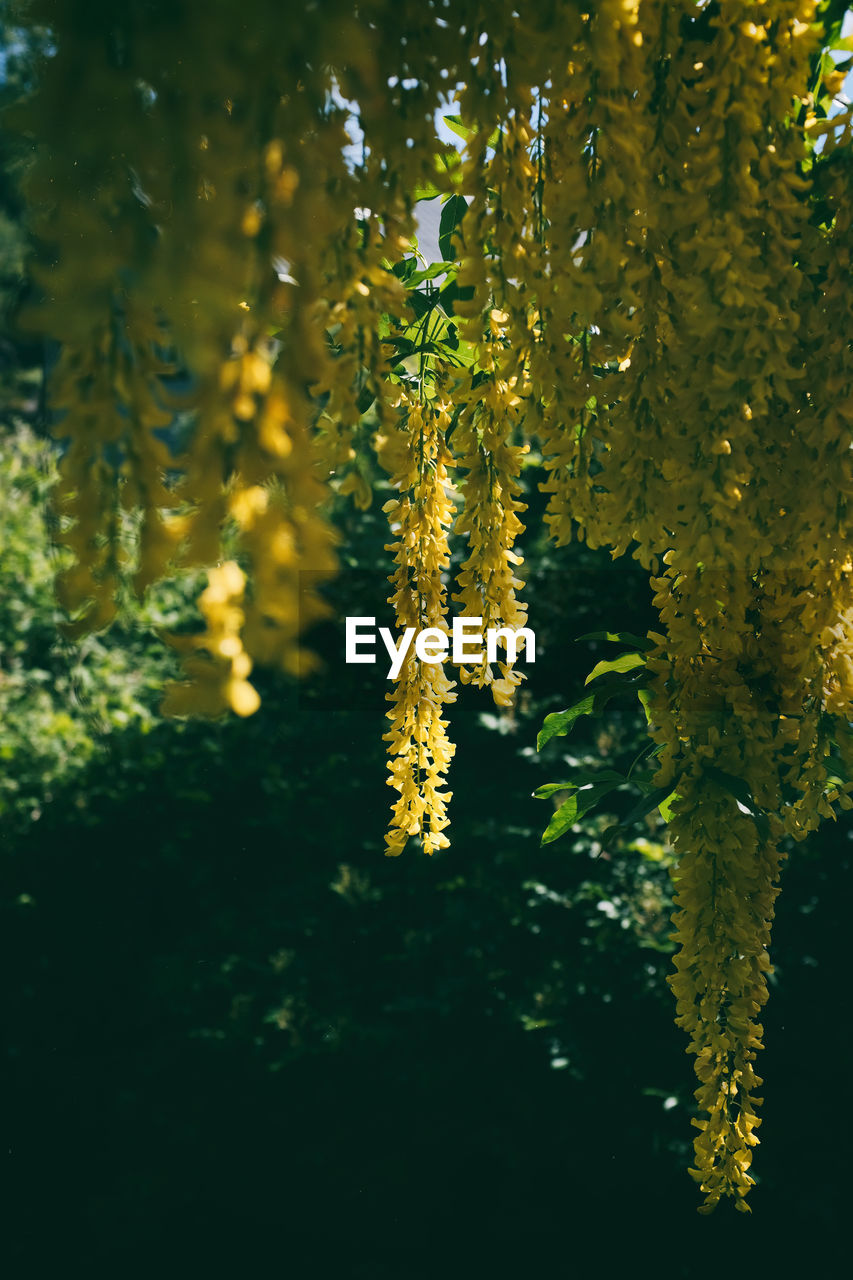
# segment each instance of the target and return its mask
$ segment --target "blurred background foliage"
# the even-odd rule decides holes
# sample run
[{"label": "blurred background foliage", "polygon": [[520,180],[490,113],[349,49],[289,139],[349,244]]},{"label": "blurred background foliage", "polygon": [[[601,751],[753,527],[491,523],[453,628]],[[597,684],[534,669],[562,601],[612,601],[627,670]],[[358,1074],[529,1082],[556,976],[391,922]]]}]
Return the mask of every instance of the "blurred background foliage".
[{"label": "blurred background foliage", "polygon": [[[164,722],[156,711],[163,682],[176,672],[161,631],[194,627],[196,582],[166,582],[138,603],[128,594],[114,627],[77,645],[62,640],[51,582],[58,563],[45,508],[56,462],[40,399],[42,353],[13,327],[25,283],[21,212],[8,177],[20,159],[6,152],[0,193],[0,800],[7,1096],[12,1102],[5,1157],[11,1188],[6,1252],[16,1278],[78,1271],[92,1275],[337,1275],[367,1280],[448,1275],[658,1274],[694,1277],[753,1262],[795,1275],[800,1253],[816,1269],[847,1213],[846,1095],[833,1084],[849,1075],[850,819],[838,822],[792,853],[779,902],[762,1072],[768,1080],[753,1218],[698,1218],[688,1163],[693,1074],[668,992],[671,857],[657,812],[625,831],[608,831],[638,798],[622,789],[553,846],[539,847],[550,804],[531,799],[535,787],[583,768],[627,769],[645,743],[640,706],[612,703],[602,721],[586,717],[537,756],[535,738],[545,714],[574,702],[592,665],[613,650],[576,636],[603,629],[643,632],[654,622],[646,579],[635,565],[577,545],[558,552],[537,534],[523,545],[537,656],[516,708],[503,714],[468,686],[453,709],[452,848],[443,855],[385,860],[384,668],[343,665],[343,617],[355,613],[386,619],[387,532],[380,493],[371,511],[338,510],[343,573],[326,588],[336,616],[311,637],[325,668],[303,683],[261,672],[262,711],[245,721]],[[2,54],[4,99],[26,88],[30,53],[11,27]],[[533,531],[542,507],[535,457],[524,472]]]}]

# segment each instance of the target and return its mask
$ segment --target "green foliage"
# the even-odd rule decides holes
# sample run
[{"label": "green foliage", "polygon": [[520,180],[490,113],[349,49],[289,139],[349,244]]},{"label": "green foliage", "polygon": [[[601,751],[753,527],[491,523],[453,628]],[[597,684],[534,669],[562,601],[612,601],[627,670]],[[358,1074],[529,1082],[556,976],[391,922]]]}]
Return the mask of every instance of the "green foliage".
[{"label": "green foliage", "polygon": [[[593,774],[580,769],[571,782],[546,784],[533,794],[538,798],[546,798],[568,789],[577,793],[566,800],[552,817],[542,836],[542,844],[550,843],[566,833],[602,800],[618,788],[631,784],[642,793],[630,810],[616,823],[607,828],[607,837],[624,836],[657,808],[663,819],[668,820],[676,793],[672,787],[655,788],[652,781],[654,771],[634,773],[637,764],[656,755],[659,749],[648,742],[639,752],[625,775],[607,769]],[[541,751],[555,738],[568,735],[582,716],[598,717],[612,700],[627,693],[638,697],[647,721],[649,717],[646,667],[644,653],[650,646],[650,640],[630,632],[594,631],[580,637],[578,642],[589,641],[637,645],[636,649],[596,663],[584,680],[585,686],[595,682],[595,689],[564,711],[549,713],[537,737],[537,750]]]},{"label": "green foliage", "polygon": [[[7,831],[20,830],[39,818],[60,787],[66,786],[100,754],[111,734],[133,727],[146,734],[157,721],[156,707],[162,683],[174,666],[172,656],[157,634],[160,628],[182,627],[192,617],[191,584],[165,583],[142,604],[127,596],[118,621],[109,633],[90,636],[77,647],[61,639],[62,612],[54,598],[53,581],[62,559],[51,541],[47,513],[48,496],[56,477],[54,449],[22,425],[0,437],[0,509],[2,513],[0,571],[0,817]],[[86,805],[85,796],[77,796],[77,804]]]},{"label": "green foliage", "polygon": [[444,204],[441,216],[439,234],[439,246],[443,259],[452,260],[455,256],[455,249],[453,243],[454,232],[461,223],[468,206],[464,197],[456,194],[450,196]]},{"label": "green foliage", "polygon": [[641,653],[634,652],[621,655],[615,659],[603,660],[596,665],[586,678],[585,685],[589,683],[603,675],[610,673],[626,673],[632,671],[644,665],[644,659]]},{"label": "green foliage", "polygon": [[537,798],[546,798],[556,791],[571,790],[577,792],[563,802],[552,818],[542,837],[542,844],[547,844],[564,834],[602,799],[624,783],[625,779],[621,775],[610,770],[606,770],[597,776],[595,781],[566,784],[548,784],[534,793]]}]

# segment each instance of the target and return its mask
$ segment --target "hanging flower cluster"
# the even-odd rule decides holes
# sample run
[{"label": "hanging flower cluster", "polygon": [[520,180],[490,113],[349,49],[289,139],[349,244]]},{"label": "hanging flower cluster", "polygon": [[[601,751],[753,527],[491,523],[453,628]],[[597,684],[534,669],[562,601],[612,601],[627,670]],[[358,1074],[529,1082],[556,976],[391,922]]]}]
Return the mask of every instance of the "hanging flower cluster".
[{"label": "hanging flower cluster", "polygon": [[[293,23],[274,0],[246,0],[236,13],[181,3],[32,0],[33,19],[50,23],[56,45],[17,124],[35,141],[27,183],[40,297],[27,322],[60,345],[48,392],[63,453],[57,499],[63,539],[76,558],[58,585],[76,635],[108,623],[123,570],[118,534],[122,509],[142,512],[137,589],[187,565],[207,567],[200,633],[171,641],[185,652],[185,679],[168,692],[165,709],[178,714],[254,711],[253,662],[308,669],[302,634],[325,609],[318,585],[337,565],[329,504],[335,494],[371,504],[374,455],[389,476],[393,607],[398,627],[447,634],[448,596],[487,627],[521,628],[528,613],[520,599],[521,469],[531,440],[545,457],[549,533],[632,554],[649,570],[661,624],[648,655],[650,732],[659,748],[657,785],[674,789],[669,833],[677,853],[674,996],[699,1079],[695,1170],[708,1211],[724,1196],[746,1210],[761,1084],[755,1070],[782,843],[853,803],[831,751],[852,775],[853,597],[848,514],[853,496],[853,348],[850,341],[852,115],[832,105],[842,80],[820,52],[831,36],[814,0],[606,0],[591,6],[323,0]],[[390,783],[398,793],[386,850],[397,855],[412,836],[428,854],[447,846],[445,774],[453,751],[443,710],[456,696],[443,664],[422,661],[410,646],[390,700]],[[412,318],[414,205],[421,192],[446,195],[457,229],[442,236],[445,284],[433,272]],[[458,669],[506,707],[521,678],[510,661]],[[435,139],[435,113],[457,99],[463,156]],[[456,584],[449,581],[451,531],[464,547]]]},{"label": "hanging flower cluster", "polygon": [[[499,341],[506,314],[492,308],[489,318],[490,336],[481,346],[478,362],[481,368],[457,394],[460,411],[453,438],[458,467],[465,470],[461,486],[465,505],[455,524],[455,533],[468,537],[467,554],[457,575],[458,590],[453,597],[464,616],[482,619],[483,630],[522,629],[527,623],[527,608],[515,595],[523,584],[516,574],[523,559],[512,549],[523,527],[518,513],[527,508],[519,501],[522,460],[530,445],[513,445],[511,441],[518,426],[517,409],[522,400],[516,390],[519,379],[514,352]],[[512,662],[499,662],[499,678],[495,678],[486,651],[480,664],[459,665],[460,681],[488,687],[497,706],[509,706],[523,675]]]},{"label": "hanging flower cluster", "polygon": [[[384,506],[395,540],[390,546],[397,567],[391,578],[396,626],[402,632],[427,633],[426,638],[439,643],[448,636],[446,589],[441,577],[449,565],[448,533],[454,511],[446,492],[448,455],[444,438],[451,418],[446,403],[422,403],[416,399],[407,401],[403,420],[384,445],[384,461],[400,494]],[[453,682],[448,679],[442,664],[420,660],[414,645],[409,646],[394,690],[389,694],[391,730],[384,735],[391,753],[389,785],[399,792],[386,842],[389,856],[401,853],[409,837],[418,835],[427,854],[448,846],[446,806],[451,794],[440,789],[455,748],[447,736],[448,722],[442,718],[443,707],[456,699]]]}]

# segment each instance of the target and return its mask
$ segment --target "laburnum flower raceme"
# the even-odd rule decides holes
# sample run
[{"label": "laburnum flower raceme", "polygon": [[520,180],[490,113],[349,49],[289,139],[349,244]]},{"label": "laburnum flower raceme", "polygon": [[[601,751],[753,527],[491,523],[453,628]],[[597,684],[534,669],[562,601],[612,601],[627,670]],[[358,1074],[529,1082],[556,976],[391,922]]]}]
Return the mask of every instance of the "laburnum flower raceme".
[{"label": "laburnum flower raceme", "polygon": [[[397,568],[391,579],[396,626],[403,632],[412,627],[416,633],[429,629],[448,636],[446,589],[441,576],[449,565],[448,533],[453,509],[447,495],[447,458],[445,435],[450,419],[447,403],[438,398],[435,402],[409,402],[403,422],[383,444],[382,455],[400,495],[385,505],[395,540],[391,546]],[[446,807],[450,794],[440,791],[454,748],[447,735],[448,722],[441,715],[443,706],[457,697],[441,663],[422,663],[410,645],[394,691],[386,695],[392,706],[388,714],[392,729],[385,735],[391,751],[389,782],[399,793],[387,839],[387,854],[399,855],[411,835],[419,835],[425,852],[431,853],[450,844],[443,832],[448,823]]]},{"label": "laburnum flower raceme", "polygon": [[[245,0],[237,9],[182,0],[33,0],[26,14],[53,33],[36,92],[7,117],[32,146],[27,178],[36,298],[24,321],[60,346],[46,389],[63,455],[56,501],[62,540],[75,558],[58,585],[74,635],[108,624],[126,564],[119,533],[123,509],[141,513],[136,589],[189,565],[208,568],[198,635],[171,639],[184,654],[185,678],[167,691],[165,710],[175,714],[254,713],[253,663],[307,669],[303,632],[327,607],[312,584],[336,569],[331,497],[371,504],[372,458],[388,473],[392,604],[398,626],[447,632],[449,599],[490,627],[521,628],[521,470],[531,441],[545,458],[548,530],[560,545],[575,536],[636,558],[649,570],[661,628],[648,636],[649,729],[659,749],[656,785],[673,788],[669,832],[677,856],[674,995],[699,1078],[695,1169],[709,1211],[725,1196],[745,1211],[760,1100],[756,1061],[782,843],[851,804],[853,660],[849,513],[853,487],[853,348],[851,344],[851,115],[836,98],[843,75],[822,52],[838,33],[839,6],[807,0],[602,0],[594,5],[422,0],[320,0],[293,19],[275,0]],[[453,751],[443,710],[455,697],[446,668],[409,652],[390,698],[390,779],[396,798],[386,852],[398,855],[413,836],[428,854],[448,845],[445,778]],[[421,194],[446,195],[458,227],[442,236],[445,265],[411,312],[413,208]],[[458,670],[508,705],[521,678],[511,661]],[[456,99],[463,154],[436,138],[436,113]],[[451,537],[464,543],[459,578],[448,582]]]}]

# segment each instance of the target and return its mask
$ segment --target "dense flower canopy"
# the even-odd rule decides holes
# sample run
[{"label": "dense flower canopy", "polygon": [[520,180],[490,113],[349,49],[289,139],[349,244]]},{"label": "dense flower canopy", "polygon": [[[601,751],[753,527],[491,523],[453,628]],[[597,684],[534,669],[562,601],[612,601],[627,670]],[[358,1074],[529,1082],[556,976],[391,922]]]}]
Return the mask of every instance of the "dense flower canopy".
[{"label": "dense flower canopy", "polygon": [[[25,13],[53,33],[37,92],[8,118],[33,148],[27,176],[36,296],[24,321],[59,344],[48,393],[63,451],[58,510],[75,562],[58,583],[74,635],[108,624],[125,565],[118,533],[121,509],[142,512],[136,589],[189,565],[209,568],[201,633],[172,640],[185,651],[185,680],[167,690],[165,708],[176,714],[254,713],[253,663],[276,663],[297,674],[311,662],[300,637],[326,607],[315,585],[337,565],[328,501],[333,492],[368,507],[376,465],[389,476],[391,599],[398,627],[448,629],[451,604],[490,627],[523,627],[520,473],[531,442],[546,460],[549,531],[560,545],[574,536],[635,556],[649,572],[661,623],[640,652],[649,727],[678,866],[674,993],[700,1081],[695,1170],[709,1210],[725,1195],[746,1210],[760,1081],[754,1070],[782,837],[803,838],[837,803],[849,808],[853,679],[848,503],[853,495],[853,352],[850,341],[851,129],[849,110],[832,106],[844,74],[827,55],[844,10],[806,0],[606,0],[593,4],[313,0],[294,16],[274,0],[203,4],[188,0],[34,0]],[[453,751],[442,709],[456,697],[446,668],[409,654],[389,699],[390,783],[397,792],[386,851],[397,855],[414,836],[428,854],[448,844],[445,776]],[[444,195],[440,264],[419,263],[411,248],[417,200]],[[522,677],[508,656],[457,671],[507,706]],[[457,583],[447,582],[451,536],[465,541]],[[436,136],[442,111],[465,144],[459,151]]]}]

